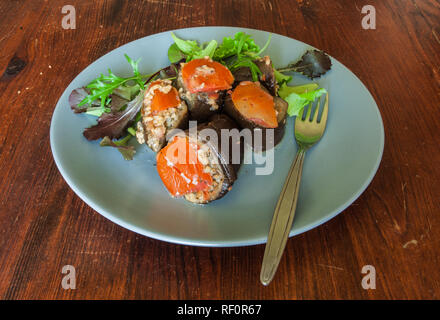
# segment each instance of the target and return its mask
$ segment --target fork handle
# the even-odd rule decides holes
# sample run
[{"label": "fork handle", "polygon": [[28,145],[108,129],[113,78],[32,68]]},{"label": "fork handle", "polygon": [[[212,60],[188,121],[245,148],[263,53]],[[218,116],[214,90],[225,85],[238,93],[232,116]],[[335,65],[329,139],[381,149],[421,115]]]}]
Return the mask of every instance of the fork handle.
[{"label": "fork handle", "polygon": [[264,254],[260,276],[260,280],[263,285],[268,285],[275,274],[284,251],[291,228],[296,209],[304,159],[306,151],[304,148],[300,148],[297,153],[294,161],[292,164],[282,190],[276,206]]}]

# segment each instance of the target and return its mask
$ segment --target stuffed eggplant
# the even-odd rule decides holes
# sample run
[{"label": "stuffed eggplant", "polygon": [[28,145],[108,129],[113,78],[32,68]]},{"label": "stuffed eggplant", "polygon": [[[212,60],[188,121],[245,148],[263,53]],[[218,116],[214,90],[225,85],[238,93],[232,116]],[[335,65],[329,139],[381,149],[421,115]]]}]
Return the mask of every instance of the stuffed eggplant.
[{"label": "stuffed eggplant", "polygon": [[276,80],[275,73],[272,62],[269,56],[266,56],[262,58],[256,60],[253,62],[257,65],[261,72],[261,74],[259,78],[260,81],[269,92],[271,95],[276,96],[278,92],[278,84]]},{"label": "stuffed eggplant", "polygon": [[230,89],[234,80],[232,73],[223,65],[208,58],[196,59],[186,63],[182,63],[179,69],[177,80],[180,95],[187,103],[190,115],[190,119],[200,122],[204,122],[211,116],[220,111],[222,103],[222,99],[226,90]]},{"label": "stuffed eggplant", "polygon": [[[229,135],[228,151],[221,148],[226,148],[224,143],[218,141],[214,141],[207,136],[203,135],[203,129],[213,129],[220,141],[222,137],[221,132],[222,128],[229,130],[237,127],[237,124],[227,116],[223,114],[219,114],[212,117],[210,122],[197,126],[197,134],[191,134],[191,129],[180,133],[171,138],[167,145],[157,155],[157,169],[161,179],[171,196],[178,198],[183,197],[188,201],[193,203],[204,204],[223,197],[231,188],[237,177],[237,172],[240,166],[242,159],[242,153],[243,149],[240,146],[240,157],[238,163],[233,163],[233,155],[231,151],[232,143],[238,143]],[[239,143],[243,143],[240,139]]]},{"label": "stuffed eggplant", "polygon": [[[279,87],[275,76],[275,70],[272,63],[271,59],[267,56],[257,59],[253,61],[258,67],[261,73],[259,75],[258,79],[263,86],[268,90],[271,95],[277,96]],[[235,81],[233,85],[234,88],[240,83],[244,81],[253,81],[252,73],[249,67],[240,67],[233,71],[233,74]]]},{"label": "stuffed eggplant", "polygon": [[137,125],[136,138],[140,144],[146,143],[154,152],[158,152],[164,145],[166,141],[166,137],[168,133],[177,128],[184,129],[187,127],[188,119],[188,110],[185,102],[179,98],[177,89],[173,87],[170,80],[158,80],[151,83],[144,96],[143,105],[141,109],[142,118]]},{"label": "stuffed eggplant", "polygon": [[[224,108],[226,113],[239,123],[242,128],[247,128],[252,130],[252,146],[255,150],[264,151],[272,146],[266,144],[266,137],[269,130],[273,130],[274,137],[273,146],[280,142],[283,136],[286,122],[288,104],[283,99],[271,95],[259,82],[243,81],[235,87],[235,89],[229,92],[225,99]],[[256,141],[254,133],[260,129],[262,132],[262,141]]]}]

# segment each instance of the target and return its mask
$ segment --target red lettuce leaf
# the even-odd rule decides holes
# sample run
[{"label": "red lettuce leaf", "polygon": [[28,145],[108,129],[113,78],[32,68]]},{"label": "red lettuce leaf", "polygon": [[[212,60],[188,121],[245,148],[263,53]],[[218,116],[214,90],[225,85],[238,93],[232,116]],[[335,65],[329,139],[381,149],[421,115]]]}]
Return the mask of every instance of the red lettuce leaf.
[{"label": "red lettuce leaf", "polygon": [[117,148],[120,153],[121,153],[125,160],[132,160],[136,152],[134,146],[128,145],[127,146],[127,141],[131,138],[130,134],[123,139],[115,142],[111,140],[108,136],[106,136],[101,140],[100,145],[101,146],[105,147],[106,146]]},{"label": "red lettuce leaf", "polygon": [[116,112],[117,112],[130,101],[115,94],[112,94],[111,97],[110,105],[111,112],[115,113]]},{"label": "red lettuce leaf", "polygon": [[297,72],[299,72],[311,79],[318,78],[325,73],[331,69],[332,64],[330,59],[328,55],[322,51],[316,50],[309,50],[302,56],[301,60],[294,64],[293,67],[295,67]]},{"label": "red lettuce leaf", "polygon": [[96,125],[93,126],[84,130],[83,135],[89,140],[96,140],[107,136],[111,139],[115,139],[119,138],[123,135],[125,130],[129,125],[141,108],[143,102],[144,92],[142,89],[139,94],[131,101],[127,105],[125,110],[112,113],[105,113],[100,116]]},{"label": "red lettuce leaf", "polygon": [[[73,90],[69,96],[68,100],[71,108],[75,113],[79,113],[86,112],[89,107],[92,105],[88,104],[84,105],[80,107],[78,106],[79,104],[90,92],[87,88],[83,87],[82,88],[78,88]],[[91,104],[94,105],[98,105],[100,104],[98,100],[96,100]]]}]

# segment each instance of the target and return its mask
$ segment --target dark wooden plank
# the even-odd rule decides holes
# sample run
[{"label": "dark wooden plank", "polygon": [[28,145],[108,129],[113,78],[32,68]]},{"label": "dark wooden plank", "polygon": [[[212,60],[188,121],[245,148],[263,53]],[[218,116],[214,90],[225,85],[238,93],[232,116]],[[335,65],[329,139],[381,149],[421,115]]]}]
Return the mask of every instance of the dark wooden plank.
[{"label": "dark wooden plank", "polygon": [[[217,1],[71,1],[77,12],[77,30],[61,29],[63,1],[27,1],[0,1],[0,108],[2,116],[0,123],[0,233],[0,297],[8,299],[210,299],[382,299],[393,298],[440,299],[440,281],[438,252],[440,216],[440,168],[438,107],[440,103],[440,4],[435,0],[345,1],[320,1],[314,0],[280,1],[233,0]],[[258,279],[264,246],[237,248],[198,248],[165,243],[134,234],[106,220],[83,203],[68,187],[57,170],[52,158],[49,145],[50,120],[56,101],[70,81],[86,66],[105,53],[125,43],[147,35],[172,29],[205,25],[226,25],[263,29],[296,38],[326,51],[351,69],[371,91],[382,113],[386,132],[386,142],[382,164],[373,182],[364,194],[342,214],[324,225],[290,240],[275,279],[269,287],[260,286]],[[68,264],[76,266],[78,278],[76,290],[63,290],[61,268]],[[363,30],[361,8],[367,4],[375,5],[377,15],[377,30]],[[364,290],[361,285],[363,265],[374,265],[377,272],[377,290]]]}]

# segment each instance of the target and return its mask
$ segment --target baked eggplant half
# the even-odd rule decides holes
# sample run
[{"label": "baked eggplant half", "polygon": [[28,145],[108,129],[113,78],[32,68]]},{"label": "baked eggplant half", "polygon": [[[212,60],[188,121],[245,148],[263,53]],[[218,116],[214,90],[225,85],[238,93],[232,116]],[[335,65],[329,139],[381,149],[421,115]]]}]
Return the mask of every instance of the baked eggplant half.
[{"label": "baked eggplant half", "polygon": [[257,65],[261,72],[261,74],[259,78],[260,81],[269,92],[272,96],[277,96],[278,92],[278,84],[276,80],[275,73],[272,62],[269,56],[265,56],[265,57],[256,60],[253,62]]},{"label": "baked eggplant half", "polygon": [[[260,151],[264,151],[271,147],[265,143],[268,130],[273,130],[274,137],[273,146],[277,145],[281,140],[284,134],[285,127],[287,116],[287,112],[288,104],[281,98],[272,96],[259,82],[243,81],[233,90],[228,92],[224,104],[224,110],[228,115],[238,122],[241,127],[250,129],[252,132],[252,146],[254,150]],[[262,141],[256,141],[255,137],[258,130],[262,131]]]},{"label": "baked eggplant half", "polygon": [[164,145],[166,141],[166,137],[168,133],[177,128],[182,129],[186,129],[188,125],[188,109],[185,101],[180,99],[177,89],[173,87],[170,80],[156,80],[150,84],[149,88],[145,92],[143,104],[141,111],[142,120],[137,123],[136,138],[140,144],[146,143],[154,152],[158,152]]},{"label": "baked eggplant half", "polygon": [[[197,126],[197,135],[191,132],[192,128],[186,131],[178,133],[170,139],[168,143],[157,155],[157,167],[158,173],[166,188],[172,197],[178,198],[182,197],[193,203],[204,204],[223,197],[231,188],[237,177],[237,172],[243,159],[241,155],[238,163],[233,164],[233,156],[231,151],[232,143],[238,143],[229,135],[229,148],[227,152],[221,148],[226,148],[225,144],[220,141],[213,141],[212,137],[203,133],[203,129],[210,129],[217,133],[218,140],[222,139],[221,129],[225,129],[229,130],[237,128],[237,124],[225,114],[214,115],[211,121]],[[239,148],[242,155],[243,148]]]},{"label": "baked eggplant half", "polygon": [[177,84],[181,98],[185,100],[188,106],[191,121],[195,120],[199,122],[203,122],[216,113],[220,111],[225,90],[231,89],[234,79],[232,73],[223,65],[208,58],[196,59],[186,63],[182,63],[179,69],[177,80]]},{"label": "baked eggplant half", "polygon": [[[271,59],[267,56],[253,61],[258,67],[261,72],[259,76],[259,80],[262,85],[268,90],[271,95],[277,96],[279,87],[275,75],[275,70],[272,63]],[[249,67],[240,67],[232,72],[235,80],[233,87],[235,87],[240,83],[244,81],[253,81],[252,73]]]}]

